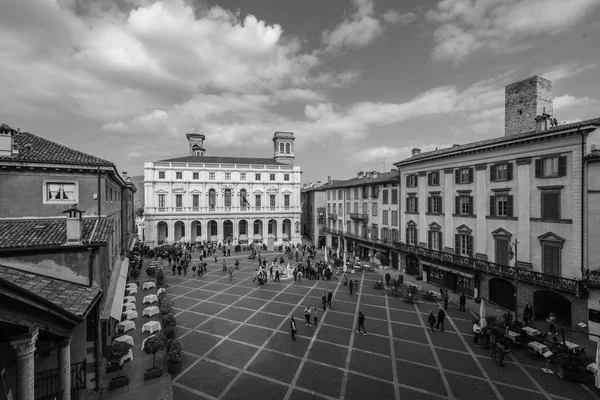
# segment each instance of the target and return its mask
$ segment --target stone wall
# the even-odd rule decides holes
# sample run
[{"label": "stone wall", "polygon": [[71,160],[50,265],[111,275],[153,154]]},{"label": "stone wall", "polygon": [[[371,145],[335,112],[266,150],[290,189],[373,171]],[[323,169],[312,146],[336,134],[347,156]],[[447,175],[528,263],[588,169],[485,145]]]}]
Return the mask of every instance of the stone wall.
[{"label": "stone wall", "polygon": [[552,85],[551,81],[534,75],[534,77],[518,82],[509,85],[505,87],[505,135],[508,136],[523,132],[535,130],[535,117],[545,112],[553,116],[552,94],[551,91]]}]

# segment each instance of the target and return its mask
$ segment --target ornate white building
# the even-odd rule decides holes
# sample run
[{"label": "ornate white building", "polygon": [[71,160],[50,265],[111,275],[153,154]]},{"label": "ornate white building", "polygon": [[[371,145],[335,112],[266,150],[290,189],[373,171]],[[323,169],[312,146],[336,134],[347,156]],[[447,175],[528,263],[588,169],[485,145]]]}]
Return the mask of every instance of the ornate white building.
[{"label": "ornate white building", "polygon": [[263,243],[282,244],[286,242],[301,243],[300,222],[301,213],[300,194],[301,184],[300,167],[294,165],[294,134],[289,132],[275,132],[274,137],[274,158],[262,158],[205,156],[204,134],[187,133],[190,155],[158,161],[147,161],[144,166],[145,208],[145,241],[151,247],[165,242],[180,241],[200,241],[228,243]]}]

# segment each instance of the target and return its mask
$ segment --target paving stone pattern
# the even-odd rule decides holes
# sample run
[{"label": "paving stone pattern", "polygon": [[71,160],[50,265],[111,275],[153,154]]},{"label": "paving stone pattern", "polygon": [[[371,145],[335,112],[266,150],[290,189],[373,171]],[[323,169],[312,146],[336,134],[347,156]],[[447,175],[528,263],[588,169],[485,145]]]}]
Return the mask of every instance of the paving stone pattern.
[{"label": "paving stone pattern", "polygon": [[[252,281],[257,262],[240,255],[240,271],[235,271],[232,282],[221,270],[221,256],[218,263],[208,262],[209,273],[202,277],[167,276],[169,293],[178,312],[176,316],[179,323],[177,334],[183,344],[185,353],[182,372],[172,376],[174,398],[183,400],[248,399],[276,400],[305,399],[338,399],[342,393],[345,400],[392,399],[427,399],[586,400],[600,400],[592,387],[563,381],[555,374],[547,374],[540,370],[545,366],[544,360],[527,358],[517,350],[508,356],[504,368],[492,363],[488,352],[472,343],[470,315],[451,307],[445,325],[445,332],[430,332],[423,324],[429,311],[436,311],[438,304],[423,301],[413,305],[391,296],[386,301],[384,292],[373,289],[372,284],[381,277],[373,273],[353,275],[361,284],[361,296],[350,296],[349,291],[335,277],[328,282],[312,280],[269,282],[261,287]],[[318,326],[306,326],[303,309],[306,305],[319,308]],[[365,315],[367,335],[356,334],[355,317],[359,310]],[[334,294],[332,309],[322,311],[321,296],[331,289]],[[291,341],[290,318],[293,314],[297,327],[296,341]],[[225,259],[229,264],[235,261],[235,256]],[[273,254],[267,253],[267,259],[272,259]],[[392,319],[388,325],[387,314]]]}]

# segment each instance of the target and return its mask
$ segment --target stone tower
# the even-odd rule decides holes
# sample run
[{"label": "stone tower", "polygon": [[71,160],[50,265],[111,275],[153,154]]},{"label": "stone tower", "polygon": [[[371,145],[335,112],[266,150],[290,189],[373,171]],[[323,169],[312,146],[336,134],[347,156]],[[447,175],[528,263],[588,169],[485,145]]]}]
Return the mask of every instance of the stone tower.
[{"label": "stone tower", "polygon": [[536,129],[536,125],[535,118],[545,113],[553,116],[553,107],[551,95],[552,82],[539,76],[535,76],[525,80],[511,84],[505,87],[505,136],[509,136],[524,132],[532,131]]},{"label": "stone tower", "polygon": [[294,134],[291,132],[276,132],[273,139],[274,145],[274,159],[279,163],[293,165],[295,156],[294,153]]},{"label": "stone tower", "polygon": [[186,136],[188,140],[189,144],[190,156],[196,156],[200,157],[204,155],[205,150],[203,146],[203,143],[205,139],[205,135],[196,133],[188,133]]}]

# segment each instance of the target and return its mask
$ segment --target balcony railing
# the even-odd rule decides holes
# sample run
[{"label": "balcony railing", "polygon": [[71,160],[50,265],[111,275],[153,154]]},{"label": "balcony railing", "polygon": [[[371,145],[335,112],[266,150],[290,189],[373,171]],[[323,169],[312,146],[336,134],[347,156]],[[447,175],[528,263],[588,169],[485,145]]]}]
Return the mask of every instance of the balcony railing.
[{"label": "balcony railing", "polygon": [[338,216],[337,218],[337,214],[335,214],[329,213],[328,215],[328,219],[335,220],[337,220]]},{"label": "balcony railing", "polygon": [[341,230],[324,227],[323,232],[376,243],[404,252],[448,263],[478,272],[482,272],[498,276],[514,279],[516,272],[518,280],[549,288],[553,290],[559,290],[576,294],[582,294],[586,291],[581,287],[588,282],[585,281],[562,277],[535,271],[518,267],[515,272],[515,267],[497,264],[489,261],[468,257],[466,257],[442,251],[435,250],[415,245],[409,245],[405,243],[382,239],[372,239],[367,235],[361,235],[345,232]]},{"label": "balcony railing", "polygon": [[358,213],[350,213],[350,218],[354,220],[368,221],[368,214]]},{"label": "balcony railing", "polygon": [[258,211],[261,212],[301,212],[301,207],[283,206],[278,206],[274,207],[268,206],[246,206],[242,207],[145,207],[145,214],[170,213],[211,213],[254,212]]}]

